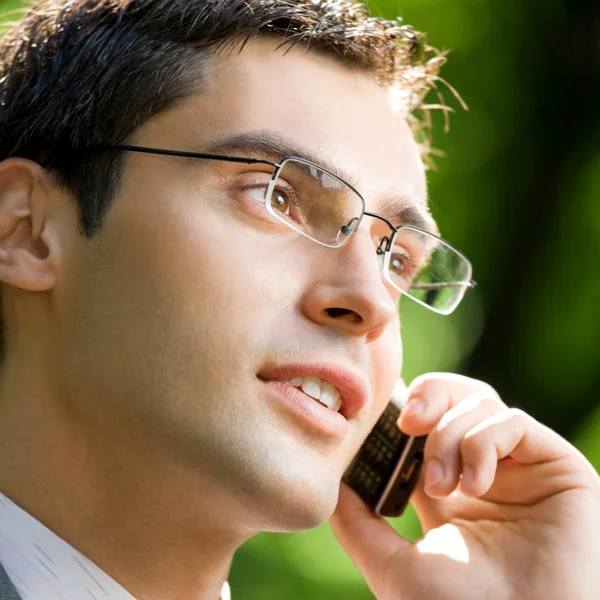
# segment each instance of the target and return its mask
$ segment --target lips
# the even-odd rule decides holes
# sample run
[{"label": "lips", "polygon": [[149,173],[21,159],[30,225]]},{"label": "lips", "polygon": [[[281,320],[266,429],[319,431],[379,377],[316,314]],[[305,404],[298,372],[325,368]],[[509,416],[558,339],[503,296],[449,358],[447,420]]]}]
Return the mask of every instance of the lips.
[{"label": "lips", "polygon": [[342,403],[338,412],[347,419],[354,417],[366,404],[368,397],[368,386],[364,377],[349,369],[338,364],[322,363],[299,363],[282,365],[260,372],[257,377],[264,381],[290,381],[295,378],[301,377],[314,376],[330,383],[339,391]]}]

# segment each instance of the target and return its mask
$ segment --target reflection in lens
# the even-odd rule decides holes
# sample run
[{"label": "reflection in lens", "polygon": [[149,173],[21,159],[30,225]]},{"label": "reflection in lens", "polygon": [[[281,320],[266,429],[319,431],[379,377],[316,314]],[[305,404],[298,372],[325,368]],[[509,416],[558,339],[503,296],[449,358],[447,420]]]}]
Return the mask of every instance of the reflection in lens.
[{"label": "reflection in lens", "polygon": [[[471,266],[464,256],[438,237],[416,228],[406,226],[399,229],[396,235],[391,255],[386,261],[387,270],[386,277],[397,288],[421,303],[426,305],[441,313],[452,312],[466,291],[471,277]],[[405,271],[399,273],[393,261],[399,256],[409,256],[411,269],[408,277]]]},{"label": "reflection in lens", "polygon": [[298,229],[312,239],[326,245],[334,247],[340,246],[357,228],[363,213],[364,205],[361,197],[344,182],[332,174],[310,163],[296,159],[288,159],[281,170],[279,176],[283,186],[292,188],[300,213]]}]

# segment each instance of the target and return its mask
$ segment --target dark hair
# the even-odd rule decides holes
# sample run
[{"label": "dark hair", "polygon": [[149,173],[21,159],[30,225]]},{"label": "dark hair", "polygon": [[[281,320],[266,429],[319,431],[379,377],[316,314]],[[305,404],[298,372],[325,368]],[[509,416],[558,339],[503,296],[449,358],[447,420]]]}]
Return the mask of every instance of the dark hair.
[{"label": "dark hair", "polygon": [[92,236],[101,226],[119,182],[121,158],[116,152],[89,152],[90,148],[102,142],[124,141],[150,117],[201,89],[210,75],[210,63],[221,50],[260,35],[278,36],[284,44],[302,44],[340,60],[351,67],[375,72],[382,85],[398,85],[409,115],[419,108],[426,93],[433,85],[444,57],[423,44],[422,36],[398,22],[369,17],[365,6],[345,0],[43,0],[29,10],[0,40],[0,160],[13,156],[28,157],[44,165],[57,180],[74,194],[78,205],[82,234]]}]

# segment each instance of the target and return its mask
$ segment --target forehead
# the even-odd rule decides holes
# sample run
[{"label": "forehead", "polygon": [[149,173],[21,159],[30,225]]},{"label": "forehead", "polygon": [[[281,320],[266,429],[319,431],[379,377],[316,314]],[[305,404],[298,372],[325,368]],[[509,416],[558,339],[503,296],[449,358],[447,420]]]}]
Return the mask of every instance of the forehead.
[{"label": "forehead", "polygon": [[388,91],[377,84],[372,75],[353,70],[329,57],[298,47],[290,49],[278,48],[280,42],[268,39],[259,39],[247,44],[242,51],[220,56],[212,66],[207,89],[174,108],[156,116],[141,129],[135,143],[190,150],[203,150],[214,140],[249,132],[273,132],[301,148],[309,150],[312,156],[337,166],[350,177],[364,197],[368,208],[374,211],[382,199],[393,197],[412,198],[422,205],[426,204],[426,180],[417,145],[405,120],[394,110]]}]

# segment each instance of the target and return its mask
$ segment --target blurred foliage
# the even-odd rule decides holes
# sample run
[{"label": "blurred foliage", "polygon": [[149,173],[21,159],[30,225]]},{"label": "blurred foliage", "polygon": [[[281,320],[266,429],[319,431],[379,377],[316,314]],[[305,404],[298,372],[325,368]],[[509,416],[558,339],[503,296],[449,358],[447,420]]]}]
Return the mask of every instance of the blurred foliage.
[{"label": "blurred foliage", "polygon": [[[444,236],[471,256],[478,285],[452,317],[439,317],[408,301],[402,308],[406,381],[428,371],[451,370],[482,379],[495,386],[508,404],[521,407],[571,440],[600,469],[600,278],[596,261],[600,256],[600,119],[597,107],[600,102],[600,5],[582,0],[379,0],[369,3],[376,15],[402,19],[428,34],[428,41],[437,48],[452,49],[442,75],[458,90],[470,109],[464,113],[449,93],[445,94],[449,104],[456,108],[449,136],[442,133],[441,115],[436,116],[435,147],[444,153],[429,176],[431,207]],[[334,539],[327,525],[299,534],[262,534],[238,551],[230,578],[234,600],[359,599],[373,598],[360,576]],[[419,536],[419,524],[411,509],[392,524],[411,540]],[[11,10],[20,3],[0,0],[0,9]]]}]

